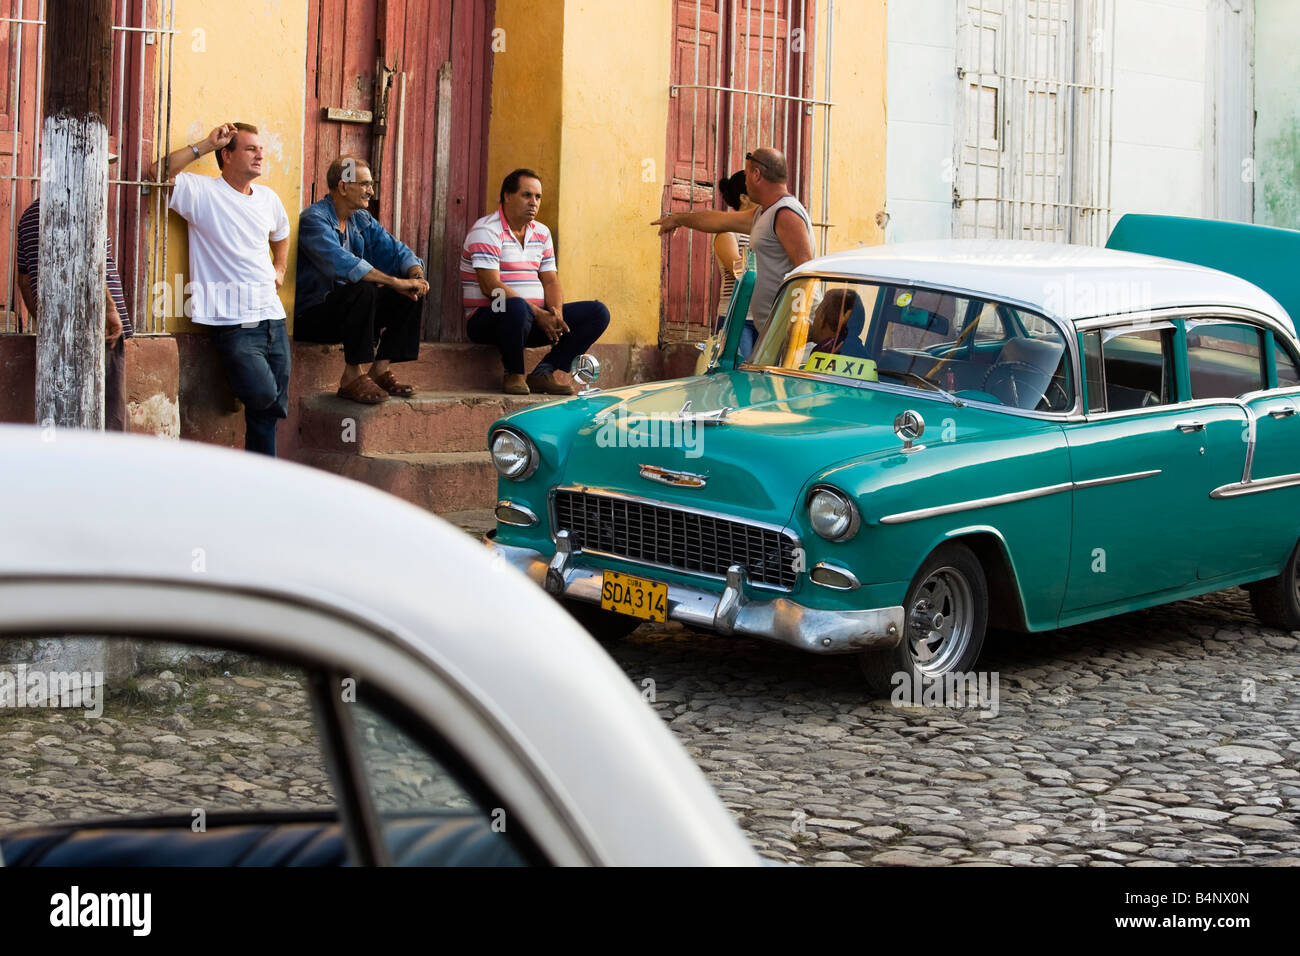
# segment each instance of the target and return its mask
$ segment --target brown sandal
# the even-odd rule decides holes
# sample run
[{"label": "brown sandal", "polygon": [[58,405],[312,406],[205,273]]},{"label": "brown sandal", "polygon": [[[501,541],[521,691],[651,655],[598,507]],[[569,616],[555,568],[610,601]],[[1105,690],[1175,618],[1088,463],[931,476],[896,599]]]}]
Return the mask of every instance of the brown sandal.
[{"label": "brown sandal", "polygon": [[373,382],[390,395],[400,397],[411,397],[415,391],[412,385],[398,382],[391,370],[387,370],[378,377],[370,376]]},{"label": "brown sandal", "polygon": [[340,387],[336,393],[339,397],[365,404],[379,404],[388,400],[388,394],[366,375],[362,373],[346,385]]}]

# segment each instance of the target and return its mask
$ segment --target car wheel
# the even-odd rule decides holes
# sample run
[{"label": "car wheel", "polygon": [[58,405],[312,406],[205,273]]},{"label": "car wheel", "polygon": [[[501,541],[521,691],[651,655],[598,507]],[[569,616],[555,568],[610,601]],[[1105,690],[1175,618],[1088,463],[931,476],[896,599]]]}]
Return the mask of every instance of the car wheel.
[{"label": "car wheel", "polygon": [[1264,625],[1287,631],[1300,630],[1300,543],[1298,543],[1281,574],[1271,579],[1254,583],[1247,588],[1255,615]]},{"label": "car wheel", "polygon": [[988,615],[988,595],[986,579],[979,561],[965,544],[951,543],[934,550],[913,579],[904,602],[904,634],[895,647],[864,652],[860,657],[861,668],[871,690],[876,696],[888,696],[901,684],[915,688],[918,677],[924,680],[942,679],[944,674],[969,671],[975,664],[983,643]]},{"label": "car wheel", "polygon": [[581,603],[563,602],[564,609],[594,638],[600,642],[610,642],[622,639],[644,622],[631,616],[616,613],[590,604]]}]

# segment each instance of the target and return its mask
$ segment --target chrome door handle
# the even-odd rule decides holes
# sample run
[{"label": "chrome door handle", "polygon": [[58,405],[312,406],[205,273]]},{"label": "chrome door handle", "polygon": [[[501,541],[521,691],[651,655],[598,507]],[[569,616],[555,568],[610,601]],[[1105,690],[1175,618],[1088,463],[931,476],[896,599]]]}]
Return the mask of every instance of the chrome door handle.
[{"label": "chrome door handle", "polygon": [[1206,428],[1206,423],[1201,421],[1192,421],[1190,422],[1184,422],[1176,424],[1176,429],[1185,433],[1190,433],[1198,431],[1204,431]]},{"label": "chrome door handle", "polygon": [[1275,419],[1279,419],[1291,416],[1296,414],[1296,409],[1294,405],[1281,405],[1268,409],[1267,414]]}]

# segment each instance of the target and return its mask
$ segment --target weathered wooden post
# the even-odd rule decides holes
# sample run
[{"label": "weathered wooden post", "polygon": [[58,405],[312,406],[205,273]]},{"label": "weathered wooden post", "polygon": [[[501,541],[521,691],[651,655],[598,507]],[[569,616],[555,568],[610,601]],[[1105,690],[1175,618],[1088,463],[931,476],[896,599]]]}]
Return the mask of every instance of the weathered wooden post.
[{"label": "weathered wooden post", "polygon": [[47,3],[44,52],[44,108],[40,199],[39,310],[37,341],[36,410],[38,424],[102,429],[104,425],[104,368],[105,280],[108,155],[107,117],[110,111],[112,0],[89,0],[83,3]]}]

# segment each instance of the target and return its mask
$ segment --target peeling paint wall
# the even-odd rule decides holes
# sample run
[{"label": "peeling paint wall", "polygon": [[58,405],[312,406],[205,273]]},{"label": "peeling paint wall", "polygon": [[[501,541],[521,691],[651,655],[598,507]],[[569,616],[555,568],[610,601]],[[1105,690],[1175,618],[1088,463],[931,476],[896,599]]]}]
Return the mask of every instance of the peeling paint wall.
[{"label": "peeling paint wall", "polygon": [[1254,217],[1256,223],[1300,230],[1300,98],[1296,91],[1297,78],[1300,74],[1300,6],[1292,0],[1255,0],[1255,170]]}]

